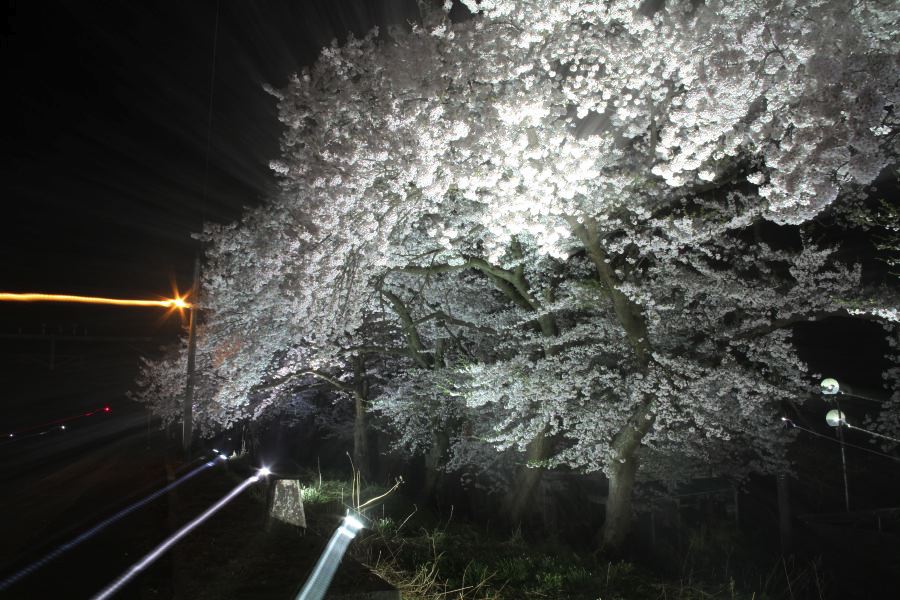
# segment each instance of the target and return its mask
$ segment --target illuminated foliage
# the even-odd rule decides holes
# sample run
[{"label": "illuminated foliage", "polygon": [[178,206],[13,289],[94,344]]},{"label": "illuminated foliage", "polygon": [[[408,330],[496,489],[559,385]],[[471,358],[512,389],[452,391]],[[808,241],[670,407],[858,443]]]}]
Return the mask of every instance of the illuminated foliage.
[{"label": "illuminated foliage", "polygon": [[[649,16],[638,1],[466,0],[476,17],[454,25],[440,11],[426,12],[420,25],[325,48],[314,68],[299,73],[284,90],[273,90],[285,128],[281,155],[271,166],[280,176],[281,192],[238,224],[209,227],[201,351],[206,371],[200,394],[208,417],[223,424],[284,405],[298,386],[323,385],[372,409],[396,429],[398,443],[432,455],[434,465],[479,473],[473,481],[502,481],[527,493],[535,478],[510,478],[512,463],[605,472],[611,481],[605,541],[618,544],[627,531],[631,492],[637,478],[683,478],[695,471],[765,469],[782,464],[785,436],[777,428],[780,401],[796,399],[806,388],[807,372],[791,342],[791,324],[839,314],[897,322],[896,303],[888,291],[861,284],[861,267],[839,258],[838,246],[815,243],[811,218],[864,202],[866,187],[897,158],[899,11],[893,3],[800,2],[670,2]],[[793,226],[773,235],[759,232],[764,221]],[[170,371],[151,364],[146,375],[156,381]]]}]

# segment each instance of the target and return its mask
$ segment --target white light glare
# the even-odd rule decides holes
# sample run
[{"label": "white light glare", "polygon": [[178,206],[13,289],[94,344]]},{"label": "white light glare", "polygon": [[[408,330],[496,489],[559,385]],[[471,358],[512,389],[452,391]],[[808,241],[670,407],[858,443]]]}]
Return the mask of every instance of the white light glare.
[{"label": "white light glare", "polygon": [[218,458],[224,461],[226,461],[228,460],[228,456],[225,454],[220,454]]},{"label": "white light glare", "polygon": [[842,424],[846,424],[845,417],[844,413],[838,410],[834,409],[829,411],[826,415],[826,421],[829,426],[833,427],[837,427]]},{"label": "white light glare", "polygon": [[336,530],[318,561],[312,573],[297,596],[295,600],[320,600],[324,598],[333,577],[348,546],[359,530],[363,528],[363,523],[354,516],[348,513],[345,517],[340,527]]},{"label": "white light glare", "polygon": [[214,448],[212,450],[213,453],[218,454],[219,454],[219,450],[218,450]]},{"label": "white light glare", "polygon": [[263,467],[259,469],[257,473],[258,477],[266,477],[270,475],[271,473],[270,469],[267,467]]},{"label": "white light glare", "polygon": [[835,395],[839,393],[840,389],[839,383],[836,379],[832,378],[823,379],[820,385],[822,393],[826,395]]},{"label": "white light glare", "polygon": [[363,523],[352,515],[349,514],[344,517],[344,525],[349,529],[351,533],[355,535],[358,531],[364,528]]}]

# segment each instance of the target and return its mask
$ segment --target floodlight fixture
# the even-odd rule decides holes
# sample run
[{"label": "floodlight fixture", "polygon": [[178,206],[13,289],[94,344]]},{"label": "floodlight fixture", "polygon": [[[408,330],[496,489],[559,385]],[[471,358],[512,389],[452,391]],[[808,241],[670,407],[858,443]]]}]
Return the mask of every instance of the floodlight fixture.
[{"label": "floodlight fixture", "polygon": [[846,422],[844,413],[837,409],[833,409],[827,412],[825,419],[828,425],[832,427],[838,427],[842,425],[846,425]]},{"label": "floodlight fixture", "polygon": [[840,391],[840,387],[839,383],[836,379],[832,378],[823,379],[820,385],[821,392],[825,395],[837,395]]}]

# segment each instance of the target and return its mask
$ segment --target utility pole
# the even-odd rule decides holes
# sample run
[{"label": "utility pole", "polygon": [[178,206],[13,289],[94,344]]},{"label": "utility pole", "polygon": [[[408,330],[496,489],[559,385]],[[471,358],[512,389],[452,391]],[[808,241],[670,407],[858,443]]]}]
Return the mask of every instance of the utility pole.
[{"label": "utility pole", "polygon": [[195,334],[196,324],[196,311],[199,292],[200,256],[198,251],[195,260],[192,287],[190,297],[188,343],[188,353],[186,381],[183,409],[183,431],[182,442],[185,458],[189,458],[192,440],[193,418],[192,412],[196,347],[196,338]]},{"label": "utility pole", "polygon": [[789,487],[789,481],[785,472],[776,474],[777,496],[779,519],[779,528],[782,554],[787,555],[791,553],[793,546],[792,522]]},{"label": "utility pole", "polygon": [[[837,427],[837,436],[840,442],[841,456],[844,491],[845,506],[846,512],[850,513],[849,491],[848,486],[847,467],[845,447],[843,431],[843,423],[840,423]],[[843,422],[843,412],[840,413]],[[838,409],[840,412],[840,408],[838,404]]]},{"label": "utility pole", "polygon": [[[827,396],[834,396],[834,400],[836,408],[829,411],[826,415],[826,421],[830,427],[836,427],[836,435],[839,441],[841,448],[841,459],[844,489],[845,509],[849,514],[850,508],[845,446],[842,428],[847,425],[844,413],[841,410],[840,405],[837,399],[837,395],[847,393],[841,390],[841,385],[835,378],[827,378],[822,381],[820,385],[822,393]],[[875,399],[862,396],[856,396],[875,401]]]}]

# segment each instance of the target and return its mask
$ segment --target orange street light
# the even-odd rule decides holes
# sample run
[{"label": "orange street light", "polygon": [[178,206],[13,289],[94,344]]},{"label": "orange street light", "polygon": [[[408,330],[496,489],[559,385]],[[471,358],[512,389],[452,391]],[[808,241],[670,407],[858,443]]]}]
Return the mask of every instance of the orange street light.
[{"label": "orange street light", "polygon": [[58,294],[28,293],[10,293],[0,292],[0,301],[31,302],[57,302],[113,305],[126,306],[140,306],[185,309],[193,307],[182,297],[177,296],[173,299],[157,300],[124,299]]}]

